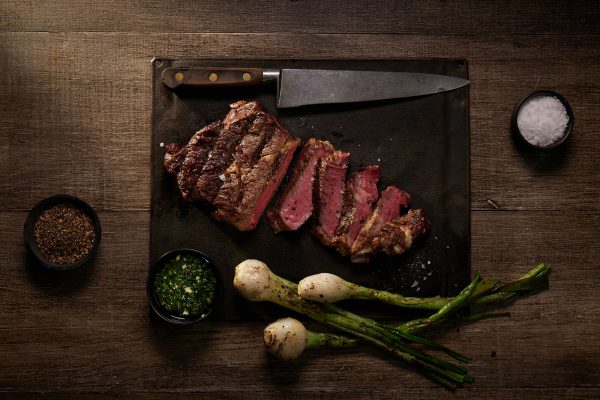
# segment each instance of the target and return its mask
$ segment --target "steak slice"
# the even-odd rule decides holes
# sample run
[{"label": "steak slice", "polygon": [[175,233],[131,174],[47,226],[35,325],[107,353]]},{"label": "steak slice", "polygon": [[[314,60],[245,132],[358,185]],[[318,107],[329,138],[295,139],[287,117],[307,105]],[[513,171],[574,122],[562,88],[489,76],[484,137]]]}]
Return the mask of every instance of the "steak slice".
[{"label": "steak slice", "polygon": [[293,231],[297,230],[309,219],[313,212],[314,189],[317,170],[320,160],[333,153],[334,149],[330,142],[311,138],[303,147],[298,156],[294,164],[290,178],[275,206],[267,212],[267,216],[273,229],[277,233],[284,231]]},{"label": "steak slice", "polygon": [[291,162],[294,153],[301,140],[296,138],[291,135],[271,116],[264,114],[264,118],[257,118],[257,123],[253,130],[269,132],[273,131],[270,139],[262,149],[256,162],[252,165],[245,159],[241,161],[236,160],[226,172],[225,181],[214,202],[216,209],[213,213],[214,217],[230,224],[242,231],[247,231],[255,228],[261,216],[280,184]]},{"label": "steak slice", "polygon": [[181,147],[175,144],[166,145],[166,152],[164,160],[164,165],[169,172],[176,175],[179,189],[183,198],[188,201],[193,201],[198,200],[198,195],[196,192],[196,184],[217,136],[219,135],[222,125],[221,120],[210,124],[196,133],[192,137],[185,146]]},{"label": "steak slice", "polygon": [[423,209],[410,209],[408,213],[384,224],[376,235],[372,241],[373,253],[382,252],[391,255],[398,255],[403,253],[412,247],[413,243],[424,237],[430,231],[430,223],[425,217]]},{"label": "steak slice", "polygon": [[383,190],[375,208],[363,225],[354,242],[351,247],[351,261],[355,263],[364,263],[368,262],[373,251],[372,244],[372,240],[377,234],[384,224],[399,217],[401,212],[401,207],[408,208],[410,201],[410,195],[404,191],[394,186],[390,186]]},{"label": "steak slice", "polygon": [[249,102],[241,101],[230,105],[231,109],[230,111],[222,122],[222,128],[215,141],[196,183],[195,192],[197,196],[196,200],[202,200],[208,203],[212,203],[219,191],[223,183],[222,175],[225,170],[233,161],[236,148],[244,136],[247,134],[250,127],[259,114],[266,114],[262,105],[257,102]]},{"label": "steak slice", "polygon": [[373,204],[378,198],[378,191],[377,186],[380,176],[380,167],[378,165],[365,167],[353,172],[349,177],[346,183],[344,194],[344,199],[341,217],[335,233],[336,237],[335,242],[337,250],[343,255],[348,255],[353,244],[363,224],[371,213]]},{"label": "steak slice", "polygon": [[235,205],[239,203],[243,195],[244,185],[244,180],[246,176],[258,160],[264,147],[274,134],[277,129],[282,129],[268,114],[261,113],[254,120],[246,135],[242,138],[235,151],[232,164],[226,169],[220,177],[222,184],[213,202],[213,205],[224,210],[233,210]]},{"label": "steak slice", "polygon": [[346,174],[350,157],[350,153],[340,151],[336,151],[320,161],[317,177],[316,204],[315,211],[315,225],[313,229],[313,233],[321,242],[327,246],[335,246],[335,232],[340,220],[343,201]]}]

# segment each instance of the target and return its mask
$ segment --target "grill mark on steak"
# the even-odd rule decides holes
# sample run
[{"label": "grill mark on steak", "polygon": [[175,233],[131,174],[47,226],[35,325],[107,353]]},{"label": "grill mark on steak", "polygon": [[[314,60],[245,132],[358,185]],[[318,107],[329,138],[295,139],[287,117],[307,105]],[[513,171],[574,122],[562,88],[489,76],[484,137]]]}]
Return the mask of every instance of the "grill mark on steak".
[{"label": "grill mark on steak", "polygon": [[302,148],[293,166],[291,175],[283,192],[277,201],[275,206],[267,212],[267,217],[275,233],[283,231],[293,231],[297,230],[310,218],[313,213],[314,205],[314,190],[317,171],[320,160],[333,153],[334,149],[330,142],[311,138]]},{"label": "grill mark on steak", "polygon": [[363,225],[359,233],[350,250],[352,263],[365,263],[370,261],[370,256],[373,254],[372,241],[384,224],[399,217],[402,208],[408,208],[410,201],[410,195],[406,192],[394,186],[389,186],[382,191],[375,208]]},{"label": "grill mark on steak", "polygon": [[425,236],[430,231],[430,223],[425,217],[423,209],[410,209],[408,213],[384,224],[376,235],[372,240],[373,252],[382,252],[389,255],[398,255],[403,253],[410,248],[416,242]]},{"label": "grill mark on steak", "polygon": [[315,225],[313,229],[313,233],[325,246],[334,246],[335,232],[338,225],[341,214],[345,181],[350,155],[348,152],[336,151],[334,153],[321,160],[317,176],[316,204],[315,211]]},{"label": "grill mark on steak", "polygon": [[[379,166],[371,166],[357,170],[346,180],[350,153],[335,150],[329,141],[310,139],[301,151],[286,188],[269,214],[269,219],[276,232],[283,230],[296,230],[314,214],[314,223],[312,232],[324,245],[335,247],[344,255],[350,255],[352,262],[368,262],[374,253],[401,254],[429,232],[430,225],[421,209],[409,210],[406,215],[400,216],[402,207],[408,208],[411,196],[392,185],[382,192],[375,209],[371,210],[373,203],[377,198],[377,185],[380,175]],[[190,201],[200,200],[214,205],[212,216],[226,222],[243,231],[254,229],[266,207],[281,183],[300,141],[288,133],[275,118],[267,114],[260,103],[240,101],[231,105],[231,110],[222,121],[215,122],[195,133],[185,146],[167,144],[163,164],[169,173],[176,175],[178,186],[184,199]]]},{"label": "grill mark on steak", "polygon": [[164,158],[163,165],[167,170],[168,173],[176,175],[180,168],[186,153],[185,146],[181,146],[175,143],[165,145],[166,152]]},{"label": "grill mark on steak", "polygon": [[244,136],[246,135],[250,126],[259,113],[264,113],[264,109],[260,103],[256,102],[247,102],[241,101],[230,105],[231,109],[223,121],[223,126],[221,131],[217,138],[197,181],[195,189],[199,199],[212,203],[223,183],[222,175],[225,170],[233,161],[235,149]]},{"label": "grill mark on steak", "polygon": [[214,206],[222,209],[227,212],[231,212],[240,201],[243,195],[244,187],[244,178],[260,157],[261,153],[267,142],[274,134],[277,129],[283,129],[271,118],[267,114],[259,113],[248,130],[247,135],[242,138],[235,151],[233,163],[224,171],[220,178],[223,182],[221,187],[213,202]]},{"label": "grill mark on steak", "polygon": [[373,204],[378,198],[378,191],[377,186],[380,176],[380,167],[375,165],[365,167],[353,172],[347,180],[344,195],[344,199],[341,218],[336,230],[336,234],[335,244],[338,251],[343,255],[349,255],[351,247],[355,240],[363,224],[371,213]]},{"label": "grill mark on steak", "polygon": [[174,166],[177,162],[179,166],[177,173],[177,181],[179,189],[183,198],[188,201],[195,201],[200,199],[196,189],[196,184],[200,176],[203,167],[222,126],[221,122],[219,121],[210,124],[192,136],[186,145],[172,159],[168,160],[165,154],[165,163],[169,162],[172,170],[175,170]]},{"label": "grill mark on steak", "polygon": [[271,117],[268,125],[274,126],[275,130],[271,138],[263,148],[257,161],[246,173],[241,175],[240,186],[240,195],[237,202],[230,202],[226,201],[215,203],[216,209],[212,216],[236,227],[238,230],[245,231],[254,229],[266,207],[280,184],[291,162],[294,152],[301,141],[292,136]]}]

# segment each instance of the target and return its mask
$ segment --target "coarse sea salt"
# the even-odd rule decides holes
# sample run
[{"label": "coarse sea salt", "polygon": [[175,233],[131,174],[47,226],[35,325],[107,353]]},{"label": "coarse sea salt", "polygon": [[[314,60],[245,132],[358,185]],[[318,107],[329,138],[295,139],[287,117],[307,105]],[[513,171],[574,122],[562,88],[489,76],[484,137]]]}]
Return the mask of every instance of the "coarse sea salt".
[{"label": "coarse sea salt", "polygon": [[536,96],[526,101],[520,108],[517,117],[517,122],[518,128],[524,139],[535,146],[546,147],[558,142],[565,134],[569,119],[565,106],[557,97],[548,95],[546,96]]}]

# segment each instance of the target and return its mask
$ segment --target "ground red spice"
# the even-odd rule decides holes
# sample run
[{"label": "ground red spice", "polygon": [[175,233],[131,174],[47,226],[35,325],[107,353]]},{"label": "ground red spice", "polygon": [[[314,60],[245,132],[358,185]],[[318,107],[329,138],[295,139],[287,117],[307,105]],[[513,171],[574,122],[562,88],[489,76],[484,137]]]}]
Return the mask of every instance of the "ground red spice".
[{"label": "ground red spice", "polygon": [[65,265],[75,263],[87,255],[91,250],[95,242],[95,231],[91,218],[84,212],[78,208],[65,204],[60,204],[51,207],[40,214],[35,224],[34,231],[35,240],[38,247],[44,257],[53,263]]}]

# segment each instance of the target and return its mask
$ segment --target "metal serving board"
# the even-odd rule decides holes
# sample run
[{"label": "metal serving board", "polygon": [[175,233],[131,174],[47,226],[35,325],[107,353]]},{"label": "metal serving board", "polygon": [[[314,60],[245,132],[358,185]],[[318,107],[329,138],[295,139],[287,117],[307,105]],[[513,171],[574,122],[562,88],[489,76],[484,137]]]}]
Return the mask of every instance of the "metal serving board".
[{"label": "metal serving board", "polygon": [[[449,75],[468,79],[467,61],[442,59],[406,60],[179,60],[156,59],[152,61],[153,83],[150,260],[153,264],[165,251],[182,247],[198,249],[208,255],[219,267],[224,288],[222,299],[212,318],[224,320],[270,319],[287,315],[275,306],[250,303],[242,299],[232,287],[234,267],[244,259],[255,258],[266,262],[275,273],[295,281],[313,273],[326,272],[337,274],[350,281],[373,287],[415,296],[452,295],[462,288],[469,279],[470,213],[469,132],[469,88],[423,97],[366,103],[309,106],[291,109],[276,109],[275,86],[216,89],[191,89],[175,92],[162,85],[161,74],[166,67],[219,66],[407,71]],[[165,149],[160,144],[185,142],[200,128],[225,116],[231,103],[239,100],[258,100],[293,134],[306,141],[310,136],[328,140],[337,148],[351,153],[351,169],[370,164],[381,165],[381,189],[392,183],[412,194],[412,207],[424,209],[432,224],[431,234],[408,253],[395,258],[378,258],[370,264],[355,265],[332,250],[324,247],[309,234],[309,225],[297,232],[275,235],[264,217],[254,232],[240,232],[210,218],[205,209],[181,200],[175,180],[162,166]],[[389,307],[371,305],[349,304],[373,316],[393,318],[397,313]]]}]

